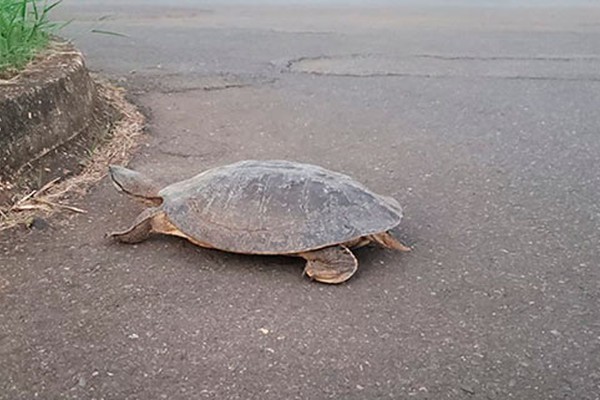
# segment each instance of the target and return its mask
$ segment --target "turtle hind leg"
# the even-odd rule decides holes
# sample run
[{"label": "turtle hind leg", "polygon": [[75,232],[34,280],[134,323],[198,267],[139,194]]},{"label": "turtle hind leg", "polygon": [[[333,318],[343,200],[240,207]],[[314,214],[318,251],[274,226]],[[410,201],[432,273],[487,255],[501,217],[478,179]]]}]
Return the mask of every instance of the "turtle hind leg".
[{"label": "turtle hind leg", "polygon": [[325,283],[335,284],[344,282],[350,278],[356,271],[358,267],[357,260],[351,251],[346,247],[342,245],[337,245],[317,250],[298,254],[307,261],[304,273],[314,280]]},{"label": "turtle hind leg", "polygon": [[160,211],[155,208],[150,208],[145,210],[140,214],[138,216],[131,227],[123,231],[110,233],[109,236],[114,238],[120,242],[132,244],[141,242],[147,239],[152,232],[153,220],[158,214]]},{"label": "turtle hind leg", "polygon": [[411,248],[405,245],[392,236],[389,232],[384,232],[377,234],[369,236],[373,242],[375,242],[383,247],[387,248],[401,251],[408,252],[412,250]]}]

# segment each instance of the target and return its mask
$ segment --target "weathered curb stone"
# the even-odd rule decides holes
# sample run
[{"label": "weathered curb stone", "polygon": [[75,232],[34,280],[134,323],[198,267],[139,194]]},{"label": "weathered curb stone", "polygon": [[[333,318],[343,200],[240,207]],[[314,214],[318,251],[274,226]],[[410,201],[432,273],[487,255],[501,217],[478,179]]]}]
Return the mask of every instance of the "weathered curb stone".
[{"label": "weathered curb stone", "polygon": [[115,119],[115,112],[99,98],[95,84],[86,68],[82,54],[67,42],[55,42],[20,74],[7,81],[0,81],[0,180],[11,181],[19,180],[23,176],[57,175],[53,171],[57,158],[65,158],[65,151],[59,152],[58,149],[69,143],[83,138],[98,137],[106,133],[110,125]]}]

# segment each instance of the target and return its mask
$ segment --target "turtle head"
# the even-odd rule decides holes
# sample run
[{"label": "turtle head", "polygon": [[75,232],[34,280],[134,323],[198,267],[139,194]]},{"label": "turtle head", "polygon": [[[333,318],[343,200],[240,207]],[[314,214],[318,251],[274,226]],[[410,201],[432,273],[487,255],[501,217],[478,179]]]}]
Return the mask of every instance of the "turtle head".
[{"label": "turtle head", "polygon": [[163,200],[159,193],[158,186],[148,178],[137,172],[121,166],[111,165],[109,167],[109,174],[112,181],[118,190],[141,200],[145,203],[156,206],[161,204]]}]

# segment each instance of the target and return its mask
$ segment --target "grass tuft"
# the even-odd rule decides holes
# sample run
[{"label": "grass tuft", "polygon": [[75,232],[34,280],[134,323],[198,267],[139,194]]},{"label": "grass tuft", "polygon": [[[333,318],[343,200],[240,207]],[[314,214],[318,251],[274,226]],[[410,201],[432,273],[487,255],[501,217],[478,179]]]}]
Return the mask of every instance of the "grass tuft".
[{"label": "grass tuft", "polygon": [[60,28],[60,24],[50,21],[48,17],[51,10],[60,4],[62,0],[52,2],[37,0],[0,0],[0,75],[5,75],[20,69],[35,56],[36,52],[43,48],[48,44],[51,34]]}]

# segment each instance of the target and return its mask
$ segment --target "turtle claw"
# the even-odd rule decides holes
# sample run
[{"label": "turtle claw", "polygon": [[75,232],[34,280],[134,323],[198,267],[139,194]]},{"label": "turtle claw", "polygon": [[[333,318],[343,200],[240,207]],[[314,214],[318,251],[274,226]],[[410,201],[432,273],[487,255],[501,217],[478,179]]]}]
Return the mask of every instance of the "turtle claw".
[{"label": "turtle claw", "polygon": [[118,232],[113,232],[106,235],[117,240],[123,243],[132,244],[138,243],[143,241],[147,239],[150,233],[150,229],[146,231],[145,227],[140,227],[139,225],[131,228],[130,230]]}]

